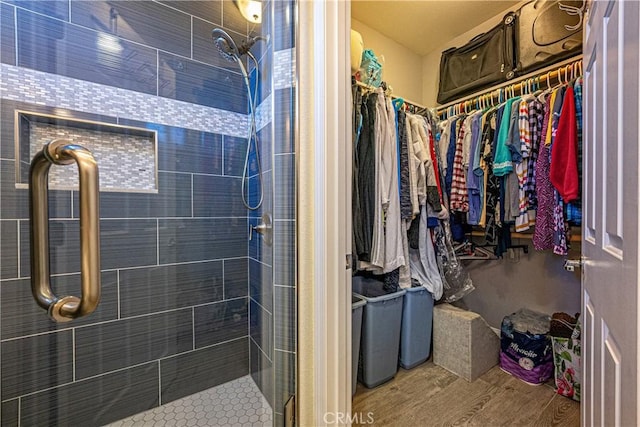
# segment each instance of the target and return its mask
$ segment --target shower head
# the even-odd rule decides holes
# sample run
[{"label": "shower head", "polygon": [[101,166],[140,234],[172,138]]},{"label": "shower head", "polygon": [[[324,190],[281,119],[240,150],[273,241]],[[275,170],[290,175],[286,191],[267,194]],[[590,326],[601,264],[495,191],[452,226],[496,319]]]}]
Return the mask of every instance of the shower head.
[{"label": "shower head", "polygon": [[[261,206],[264,196],[261,179],[262,175],[258,151],[258,139],[256,123],[256,103],[260,78],[258,61],[250,50],[257,41],[263,41],[268,42],[269,38],[260,36],[247,38],[239,47],[227,32],[219,28],[212,29],[212,38],[215,45],[222,57],[230,62],[236,62],[241,72],[247,93],[247,99],[250,113],[249,128],[249,142],[246,149],[242,185],[242,200],[245,207],[251,210],[256,210]],[[258,180],[260,187],[260,194],[258,203],[252,206],[247,200],[248,195],[245,190],[245,184],[248,180],[248,167],[252,141],[254,145],[254,151],[258,166]],[[245,55],[255,63],[255,71],[254,75],[256,84],[253,85],[253,95],[251,92],[251,85],[247,68],[240,58]]]},{"label": "shower head", "polygon": [[254,37],[250,37],[239,46],[235,42],[227,32],[219,28],[212,30],[212,37],[215,45],[222,57],[231,62],[235,62],[242,56],[248,53],[253,46],[258,41],[263,41],[268,42],[268,37],[258,36]]},{"label": "shower head", "polygon": [[234,41],[229,34],[225,31],[219,28],[215,28],[212,32],[212,36],[214,43],[220,54],[223,58],[230,62],[234,62],[238,60],[241,55],[239,51],[238,47]]}]

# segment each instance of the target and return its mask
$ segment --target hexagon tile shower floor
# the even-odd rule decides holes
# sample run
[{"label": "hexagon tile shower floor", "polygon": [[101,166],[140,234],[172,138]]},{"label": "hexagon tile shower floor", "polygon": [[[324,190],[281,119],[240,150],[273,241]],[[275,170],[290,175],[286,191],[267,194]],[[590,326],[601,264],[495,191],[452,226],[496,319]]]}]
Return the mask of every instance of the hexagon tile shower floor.
[{"label": "hexagon tile shower floor", "polygon": [[156,427],[183,426],[268,426],[272,426],[272,411],[267,402],[249,375],[221,385],[177,400],[153,409],[116,422],[108,425],[112,427],[133,427],[152,426]]}]

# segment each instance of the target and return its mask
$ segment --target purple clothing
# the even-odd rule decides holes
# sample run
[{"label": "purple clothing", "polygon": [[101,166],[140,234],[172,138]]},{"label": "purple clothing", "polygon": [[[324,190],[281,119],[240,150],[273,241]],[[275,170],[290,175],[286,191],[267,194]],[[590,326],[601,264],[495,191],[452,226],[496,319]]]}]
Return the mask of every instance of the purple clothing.
[{"label": "purple clothing", "polygon": [[568,250],[564,217],[564,210],[563,208],[564,204],[558,192],[554,190],[555,199],[555,203],[553,215],[554,222],[553,245],[553,253],[559,255],[568,255]]},{"label": "purple clothing", "polygon": [[[554,189],[549,177],[550,165],[550,147],[545,144],[542,140],[539,147],[539,153],[535,165],[536,187],[536,193],[538,204],[538,209],[536,217],[536,224],[533,239],[533,245],[536,250],[548,250],[553,248],[554,232],[554,214],[555,202]],[[545,108],[542,131],[542,135],[546,135],[549,124],[550,110],[551,110],[550,99],[548,99]]]}]

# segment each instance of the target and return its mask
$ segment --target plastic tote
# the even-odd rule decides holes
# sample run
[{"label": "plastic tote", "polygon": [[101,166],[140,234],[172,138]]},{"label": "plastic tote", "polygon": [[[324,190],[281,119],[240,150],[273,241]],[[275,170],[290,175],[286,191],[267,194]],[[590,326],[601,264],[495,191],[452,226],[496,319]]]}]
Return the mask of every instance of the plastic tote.
[{"label": "plastic tote", "polygon": [[405,369],[410,369],[422,363],[427,360],[430,354],[433,318],[433,312],[434,302],[432,294],[425,288],[420,286],[405,289],[406,292],[404,296],[402,319],[399,364]]},{"label": "plastic tote", "polygon": [[354,395],[356,391],[358,364],[360,354],[361,332],[362,328],[363,308],[366,304],[366,302],[363,298],[353,295],[352,298],[352,395]]},{"label": "plastic tote", "polygon": [[353,291],[357,297],[362,298],[366,301],[363,312],[363,319],[361,343],[361,350],[358,374],[358,380],[369,388],[375,387],[393,378],[397,372],[401,325],[404,290],[388,293],[383,289],[384,283],[378,280],[354,276],[353,281]]}]

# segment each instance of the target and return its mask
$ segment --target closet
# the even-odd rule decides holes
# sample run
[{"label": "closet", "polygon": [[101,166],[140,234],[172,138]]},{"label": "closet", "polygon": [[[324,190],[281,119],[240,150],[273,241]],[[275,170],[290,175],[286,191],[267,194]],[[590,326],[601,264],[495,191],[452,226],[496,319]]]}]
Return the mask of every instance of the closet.
[{"label": "closet", "polygon": [[[383,159],[395,161],[403,155],[402,132],[415,133],[424,144],[422,176],[424,192],[417,195],[403,193],[402,172],[395,168],[390,188],[400,200],[391,215],[401,215],[403,222],[399,230],[362,238],[363,230],[386,218],[371,218],[363,223],[363,203],[354,201],[354,253],[361,262],[355,266],[359,274],[384,274],[386,285],[400,289],[418,284],[428,289],[437,301],[442,298],[481,316],[491,328],[498,330],[504,317],[523,307],[550,315],[555,312],[580,313],[580,275],[564,270],[564,259],[580,257],[581,189],[580,153],[573,148],[581,146],[581,101],[583,68],[580,55],[540,68],[531,73],[440,105],[436,101],[440,53],[450,47],[458,47],[494,26],[506,13],[524,5],[516,2],[427,2],[446,20],[464,20],[453,10],[474,3],[487,3],[484,21],[470,19],[467,28],[455,25],[457,32],[427,51],[403,41],[372,15],[378,7],[370,2],[353,2],[352,7],[352,29],[361,34],[365,49],[373,49],[383,68],[379,80],[387,83],[378,89],[379,82],[353,83],[355,112],[363,102],[396,111],[396,123],[390,117],[386,123],[394,129],[399,148]],[[529,409],[520,401],[522,411],[556,405],[567,412],[566,426],[579,421],[579,404],[553,393],[548,385],[537,387],[524,384],[493,369],[478,381],[460,382],[438,370],[418,367],[419,372],[401,370],[386,394],[359,385],[354,400],[354,411],[371,410],[375,419],[376,410],[392,411],[399,405],[418,423],[432,418],[420,418],[419,403],[407,406],[406,401],[429,395],[435,403],[447,404],[446,393],[459,392],[462,401],[450,403],[453,412],[467,413],[478,424],[516,420],[481,408],[486,402],[489,408],[508,389],[534,400]],[[431,249],[432,259],[422,261],[425,279],[411,271],[408,286],[400,268],[399,277],[393,277],[394,264],[383,257],[375,261],[366,250],[386,239],[385,244],[398,243],[394,236],[406,237],[418,213],[420,219],[447,216],[450,226],[447,230],[417,226],[418,239],[428,238],[437,249]],[[441,254],[450,243],[474,287],[457,293],[428,271],[429,266],[442,265]],[[354,191],[362,192],[363,173],[369,160],[360,147],[355,148]],[[354,139],[358,141],[369,120],[355,113]],[[395,7],[413,8],[417,5],[394,2]],[[417,209],[412,197],[424,200]],[[571,141],[567,145],[551,143],[556,141]],[[394,398],[404,402],[396,405]]]}]

